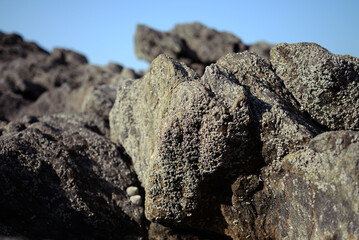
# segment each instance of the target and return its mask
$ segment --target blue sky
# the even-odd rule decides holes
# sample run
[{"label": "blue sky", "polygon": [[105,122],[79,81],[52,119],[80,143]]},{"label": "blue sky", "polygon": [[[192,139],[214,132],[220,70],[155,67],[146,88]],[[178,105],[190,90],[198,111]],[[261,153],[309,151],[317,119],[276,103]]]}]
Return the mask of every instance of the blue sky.
[{"label": "blue sky", "polygon": [[99,1],[83,0],[63,0],[59,1],[43,0],[0,0],[0,30],[6,33],[15,32],[23,36],[26,40],[34,41],[50,52],[53,47],[68,48],[84,54],[92,64],[104,65],[111,61],[139,70],[147,68],[148,64],[137,59],[134,52],[133,39],[137,22],[145,24],[153,28],[164,31],[170,30],[176,24],[197,21],[220,31],[229,31],[241,38],[247,44],[261,40],[265,40],[272,43],[287,42],[316,42],[336,54],[348,54],[359,57],[359,0],[350,0],[334,1],[330,0],[272,1],[239,1],[197,1],[193,0],[141,1],[137,0],[117,1],[103,0]]}]

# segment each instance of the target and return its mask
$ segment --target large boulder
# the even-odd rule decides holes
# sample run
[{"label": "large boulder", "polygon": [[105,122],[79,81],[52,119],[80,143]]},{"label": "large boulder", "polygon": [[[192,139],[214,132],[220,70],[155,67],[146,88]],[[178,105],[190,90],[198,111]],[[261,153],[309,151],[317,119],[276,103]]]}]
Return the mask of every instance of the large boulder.
[{"label": "large boulder", "polygon": [[[262,163],[261,156],[249,153],[256,148],[250,140],[253,128],[249,110],[247,93],[243,87],[234,83],[219,73],[214,73],[202,83],[195,72],[184,65],[160,54],[153,62],[149,72],[143,79],[124,83],[118,91],[115,104],[110,114],[111,137],[113,141],[121,143],[133,160],[135,169],[146,190],[146,215],[149,220],[169,224],[195,223],[194,219],[198,219],[197,224],[201,224],[200,219],[205,213],[204,208],[200,207],[205,203],[212,192],[208,187],[215,184],[216,176],[224,176],[234,172],[255,171]],[[213,191],[220,189],[220,184],[227,182],[223,180]]]},{"label": "large boulder", "polygon": [[173,30],[166,32],[161,32],[150,28],[144,25],[138,25],[135,36],[135,50],[138,58],[150,62],[163,53],[177,60],[185,63],[189,66],[194,69],[200,74],[202,74],[205,66],[216,61],[219,58],[227,53],[244,51],[247,47],[242,42],[239,38],[228,32],[219,32],[213,29],[207,27],[197,22],[186,24],[176,25]]},{"label": "large boulder", "polygon": [[354,130],[359,130],[359,90],[359,66],[357,61],[348,60],[348,58],[343,57],[333,54],[324,48],[314,43],[304,43],[290,44],[282,43],[271,49],[271,62],[277,74],[282,78],[287,89],[292,93],[303,109],[307,111],[313,119],[333,130],[343,129]]},{"label": "large boulder", "polygon": [[[10,123],[3,127],[0,139],[0,211],[0,235],[17,236],[19,235],[34,239],[140,239],[143,235],[143,207],[134,203],[126,192],[127,188],[131,186],[140,187],[130,159],[126,154],[121,146],[115,144],[106,138],[98,134],[94,125],[83,116],[59,114],[39,118],[27,117]],[[138,194],[144,194],[141,190]]]},{"label": "large boulder", "polygon": [[138,74],[132,70],[113,63],[106,66],[94,66],[89,64],[85,56],[70,50],[55,48],[49,53],[40,48],[34,43],[24,41],[19,35],[0,33],[0,117],[10,120],[14,120],[26,115],[40,115],[64,112],[79,112],[83,102],[87,94],[97,87],[104,84],[110,85],[116,84],[124,78],[139,78]]},{"label": "large boulder", "polygon": [[201,78],[184,65],[162,54],[154,60],[148,73],[141,80],[127,81],[119,88],[115,104],[110,113],[111,140],[122,144],[133,160],[135,169],[146,191],[145,213],[148,220],[177,228],[190,227],[232,236],[239,228],[228,221],[249,222],[241,227],[248,229],[257,217],[255,210],[248,210],[247,200],[241,203],[247,217],[241,218],[233,212],[235,207],[231,204],[232,191],[230,187],[237,179],[250,177],[256,179],[250,193],[246,185],[241,189],[250,196],[260,189],[259,167],[279,161],[286,155],[304,148],[311,139],[323,130],[307,116],[296,108],[296,101],[286,89],[267,61],[253,53],[245,52],[227,55],[208,67]]},{"label": "large boulder", "polygon": [[359,191],[359,133],[354,131],[333,131],[319,135],[310,141],[306,148],[285,157],[283,161],[263,169],[263,176],[266,190],[271,193],[268,210],[264,227],[271,239],[359,239],[359,233]]},{"label": "large boulder", "polygon": [[[245,86],[249,91],[249,100],[253,120],[257,123],[257,130],[260,137],[262,147],[261,152],[266,163],[268,164],[272,161],[281,159],[290,152],[294,152],[302,148],[315,136],[322,131],[311,119],[297,109],[299,107],[289,91],[285,87],[282,79],[280,79],[266,60],[251,52],[246,51],[241,53],[231,53],[219,59],[215,65],[209,67],[209,69],[215,67],[224,75],[231,79],[237,84]],[[206,79],[206,75],[202,78]]]}]

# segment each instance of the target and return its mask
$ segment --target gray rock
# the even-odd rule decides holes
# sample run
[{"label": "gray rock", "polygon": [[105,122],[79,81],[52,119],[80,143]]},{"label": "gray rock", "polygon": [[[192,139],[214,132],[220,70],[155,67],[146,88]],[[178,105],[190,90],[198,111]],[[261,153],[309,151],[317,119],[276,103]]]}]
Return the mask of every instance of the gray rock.
[{"label": "gray rock", "polygon": [[244,51],[246,47],[239,38],[227,32],[219,32],[213,29],[207,27],[197,22],[188,24],[176,25],[173,30],[166,32],[160,32],[143,25],[138,25],[135,36],[135,50],[138,58],[150,62],[163,53],[179,61],[183,62],[195,70],[200,74],[202,74],[206,65],[214,62],[219,58],[227,53]]},{"label": "gray rock", "polygon": [[359,221],[359,180],[359,133],[354,131],[333,131],[319,135],[310,141],[306,148],[287,156],[280,162],[264,169],[263,176],[267,190],[272,196],[269,210],[266,214],[265,227],[267,233],[271,232],[270,238],[281,239],[359,239],[359,233],[358,227]]},{"label": "gray rock", "polygon": [[270,59],[270,52],[271,48],[275,45],[269,43],[265,41],[261,41],[254,43],[250,45],[249,44],[248,50],[257,54],[261,57],[268,60]]},{"label": "gray rock", "polygon": [[359,109],[359,66],[357,62],[353,61],[348,61],[344,58],[333,54],[324,48],[314,43],[306,43],[290,44],[282,43],[271,49],[271,61],[276,72],[283,80],[288,90],[292,93],[303,109],[307,111],[313,119],[333,130],[340,129],[359,130],[359,117],[357,109]]},{"label": "gray rock", "polygon": [[138,181],[131,165],[131,161],[122,148],[92,130],[91,123],[83,116],[59,114],[37,118],[25,118],[19,121],[9,123],[0,139],[0,196],[1,215],[0,222],[0,229],[8,229],[7,232],[14,232],[30,238],[53,239],[76,239],[80,238],[93,239],[124,239],[127,235],[141,237],[143,231],[142,226],[143,207],[132,204],[126,193],[127,186],[138,186]]},{"label": "gray rock", "polygon": [[203,223],[200,218],[205,214],[203,204],[209,205],[207,197],[214,192],[208,189],[213,176],[224,176],[235,171],[239,172],[254,171],[262,164],[261,156],[251,153],[256,148],[250,140],[252,130],[247,93],[243,87],[234,83],[212,66],[207,68],[206,72],[200,81],[195,73],[184,65],[160,54],[153,62],[149,72],[141,80],[125,82],[119,89],[115,104],[110,113],[111,139],[116,142],[120,142],[132,158],[137,173],[145,188],[146,193],[145,206],[146,217],[150,220],[167,224],[192,224],[197,221]]},{"label": "gray rock", "polygon": [[199,61],[200,62],[207,65],[216,61],[221,57],[228,53],[235,52],[240,52],[246,50],[246,47],[239,38],[228,32],[219,32],[213,29],[207,27],[198,22],[192,23],[177,25],[171,31],[174,35],[180,37],[187,45],[190,50],[194,52]]},{"label": "gray rock", "polygon": [[297,151],[307,144],[309,140],[321,132],[321,129],[302,113],[297,110],[298,106],[295,100],[285,87],[283,82],[272,69],[270,64],[265,60],[254,53],[245,51],[247,52],[229,54],[219,59],[216,64],[222,73],[236,83],[247,87],[249,91],[248,99],[251,107],[251,111],[253,119],[257,124],[257,128],[262,146],[262,156],[267,164],[274,160],[279,160],[289,153]]},{"label": "gray rock", "polygon": [[40,116],[40,115],[64,112],[79,112],[87,93],[91,92],[93,88],[104,84],[109,85],[113,84],[115,85],[124,78],[138,78],[140,75],[132,70],[113,63],[103,67],[89,65],[85,56],[70,50],[54,48],[50,55],[33,43],[26,42],[19,36],[15,34],[0,34],[0,117],[12,120],[20,118],[27,114]]}]

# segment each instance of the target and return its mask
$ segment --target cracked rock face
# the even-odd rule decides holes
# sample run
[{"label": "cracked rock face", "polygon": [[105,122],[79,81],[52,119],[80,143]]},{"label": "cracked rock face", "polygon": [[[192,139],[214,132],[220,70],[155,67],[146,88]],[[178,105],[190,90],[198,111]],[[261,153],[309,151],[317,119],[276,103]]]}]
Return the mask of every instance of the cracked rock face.
[{"label": "cracked rock face", "polygon": [[282,43],[271,49],[271,62],[278,76],[282,78],[288,90],[292,93],[303,109],[307,111],[313,119],[333,130],[343,129],[352,130],[359,130],[359,67],[358,62],[350,58],[332,54],[324,48],[314,43],[306,43],[290,44]]}]

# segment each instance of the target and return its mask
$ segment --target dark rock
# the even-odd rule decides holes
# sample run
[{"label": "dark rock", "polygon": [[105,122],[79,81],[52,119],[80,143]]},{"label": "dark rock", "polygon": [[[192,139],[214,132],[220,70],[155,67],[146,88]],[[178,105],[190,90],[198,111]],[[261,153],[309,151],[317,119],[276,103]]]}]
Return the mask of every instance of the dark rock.
[{"label": "dark rock", "polygon": [[271,44],[270,44],[264,41],[260,41],[250,45],[249,46],[248,50],[255,53],[261,57],[265,59],[270,59],[270,52],[271,48],[275,45]]},{"label": "dark rock", "polygon": [[219,32],[213,29],[207,27],[203,25],[198,22],[188,24],[176,25],[172,31],[171,29],[171,33],[177,36],[183,40],[191,51],[194,52],[196,57],[198,58],[199,62],[207,65],[216,61],[221,57],[228,53],[235,52],[240,52],[246,50],[246,47],[239,38],[228,32]]},{"label": "dark rock", "polygon": [[271,161],[281,159],[290,152],[294,152],[302,148],[309,142],[309,140],[321,132],[321,129],[312,122],[310,118],[297,110],[298,106],[295,100],[290,93],[285,87],[283,82],[272,69],[270,64],[265,60],[254,53],[247,52],[229,54],[219,59],[216,64],[222,73],[236,83],[246,86],[249,91],[249,99],[253,119],[257,124],[258,132],[262,146],[262,156],[268,165]]},{"label": "dark rock", "polygon": [[263,178],[265,185],[264,191],[270,192],[271,198],[268,203],[269,207],[265,219],[263,228],[271,239],[358,239],[359,209],[358,203],[359,195],[358,189],[359,171],[359,133],[354,131],[333,131],[319,135],[310,141],[306,148],[285,157],[283,161],[263,169]]},{"label": "dark rock", "polygon": [[34,44],[24,41],[20,36],[12,34],[12,35],[1,34],[0,40],[0,116],[12,120],[19,118],[27,114],[34,115],[40,115],[63,112],[79,112],[86,94],[90,92],[94,87],[105,84],[116,84],[124,78],[137,78],[141,76],[132,70],[113,63],[103,67],[89,65],[85,56],[70,50],[56,48],[49,54]]},{"label": "dark rock", "polygon": [[359,109],[359,67],[358,62],[344,60],[347,59],[333,54],[324,48],[314,43],[306,43],[290,44],[282,43],[271,49],[271,60],[276,72],[283,80],[287,89],[292,93],[303,109],[307,111],[315,120],[333,130],[342,129],[355,130],[359,130],[359,112],[356,110]]},{"label": "dark rock", "polygon": [[1,210],[0,221],[0,230],[7,229],[32,239],[124,239],[128,237],[139,240],[143,233],[142,222],[143,207],[132,204],[126,193],[126,188],[130,186],[138,186],[139,184],[131,165],[131,161],[122,148],[97,134],[85,117],[61,114],[37,118],[25,118],[17,122],[12,122],[5,127],[5,132],[0,138],[0,196],[0,206]]},{"label": "dark rock", "polygon": [[185,63],[195,70],[200,74],[202,74],[205,66],[216,61],[219,58],[227,53],[244,51],[246,47],[239,38],[227,32],[219,32],[213,29],[208,28],[197,22],[189,24],[176,25],[173,30],[166,32],[160,32],[143,25],[138,25],[135,36],[135,47],[137,58],[150,62],[155,59],[158,55],[164,53],[177,60]]}]

